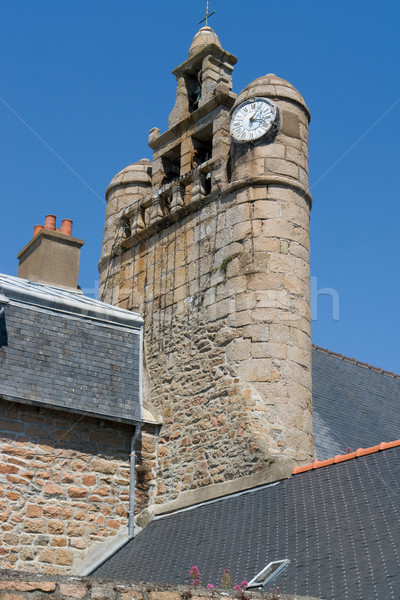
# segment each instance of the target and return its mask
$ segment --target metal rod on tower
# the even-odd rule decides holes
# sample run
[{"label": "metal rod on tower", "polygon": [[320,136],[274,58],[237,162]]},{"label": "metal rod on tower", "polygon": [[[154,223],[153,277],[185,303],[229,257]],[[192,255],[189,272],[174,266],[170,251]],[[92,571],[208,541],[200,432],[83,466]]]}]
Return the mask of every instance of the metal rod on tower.
[{"label": "metal rod on tower", "polygon": [[200,24],[205,21],[206,21],[206,26],[208,26],[208,21],[209,17],[211,17],[216,12],[215,10],[211,13],[209,13],[209,0],[207,0],[206,13],[206,17],[202,19],[199,23]]}]

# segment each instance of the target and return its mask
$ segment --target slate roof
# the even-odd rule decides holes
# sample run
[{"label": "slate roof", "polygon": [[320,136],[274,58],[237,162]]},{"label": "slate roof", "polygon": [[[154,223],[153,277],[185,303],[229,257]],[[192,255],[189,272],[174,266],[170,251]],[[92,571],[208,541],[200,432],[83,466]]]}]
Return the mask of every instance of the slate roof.
[{"label": "slate roof", "polygon": [[314,346],[312,353],[314,447],[316,458],[323,460],[345,452],[349,446],[353,451],[360,447],[364,448],[378,444],[382,441],[391,441],[400,437],[400,376],[338,354]]},{"label": "slate roof", "polygon": [[0,274],[0,318],[0,396],[8,400],[61,409],[103,418],[131,423],[142,421],[140,385],[141,341],[142,318],[138,315],[86,297],[79,293]]},{"label": "slate roof", "polygon": [[212,583],[218,585],[223,569],[229,568],[234,583],[252,579],[269,561],[287,558],[291,561],[289,568],[273,582],[272,587],[279,586],[279,592],[313,596],[327,600],[398,600],[400,587],[400,446],[301,473],[280,482],[213,501],[171,514],[157,517],[141,532],[95,572],[92,576],[122,580],[187,584],[189,570],[194,564],[200,569],[203,586]]}]

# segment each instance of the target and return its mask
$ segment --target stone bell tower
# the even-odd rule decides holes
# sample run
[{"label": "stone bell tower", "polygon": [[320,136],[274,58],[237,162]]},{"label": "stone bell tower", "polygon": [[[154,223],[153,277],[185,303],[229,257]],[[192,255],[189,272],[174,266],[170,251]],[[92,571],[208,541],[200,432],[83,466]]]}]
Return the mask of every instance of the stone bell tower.
[{"label": "stone bell tower", "polygon": [[153,162],[143,159],[118,173],[107,189],[107,212],[100,270],[101,296],[104,300],[141,313],[145,320],[144,349],[146,380],[145,405],[160,414],[163,422],[158,438],[157,455],[152,463],[155,487],[150,503],[160,504],[200,487],[238,481],[252,484],[275,480],[290,473],[294,464],[310,461],[312,454],[310,302],[309,293],[309,218],[311,199],[308,189],[308,132],[309,112],[301,95],[288,82],[270,74],[255,80],[237,96],[232,91],[232,70],[237,58],[223,49],[212,28],[203,27],[195,36],[187,59],[173,71],[177,81],[177,93],[167,132],[151,129],[148,143],[153,152]]}]

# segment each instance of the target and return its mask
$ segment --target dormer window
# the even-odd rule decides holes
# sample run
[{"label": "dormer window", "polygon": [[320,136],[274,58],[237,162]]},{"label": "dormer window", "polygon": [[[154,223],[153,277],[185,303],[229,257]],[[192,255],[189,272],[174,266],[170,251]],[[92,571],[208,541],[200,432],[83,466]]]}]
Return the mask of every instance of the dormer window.
[{"label": "dormer window", "polygon": [[265,587],[269,583],[280,573],[289,566],[291,560],[285,559],[271,562],[251,580],[248,584],[246,589],[257,589]]}]

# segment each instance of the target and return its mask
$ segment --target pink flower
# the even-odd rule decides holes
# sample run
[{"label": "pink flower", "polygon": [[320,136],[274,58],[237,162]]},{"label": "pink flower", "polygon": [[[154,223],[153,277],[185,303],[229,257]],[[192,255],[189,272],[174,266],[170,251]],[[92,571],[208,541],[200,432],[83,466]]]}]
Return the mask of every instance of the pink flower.
[{"label": "pink flower", "polygon": [[246,588],[248,585],[248,581],[244,580],[240,585],[241,588]]},{"label": "pink flower", "polygon": [[200,577],[200,572],[197,566],[192,566],[192,567],[190,570],[190,571],[189,575],[191,579],[199,579]]},{"label": "pink flower", "polygon": [[209,584],[208,583],[207,588],[214,588],[216,587],[212,584]]},{"label": "pink flower", "polygon": [[198,579],[193,579],[192,584],[195,587],[199,587],[201,585],[201,581]]},{"label": "pink flower", "polygon": [[241,586],[239,585],[235,585],[234,588],[234,590],[239,590],[240,591],[241,590]]}]

